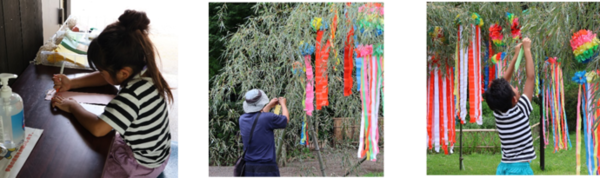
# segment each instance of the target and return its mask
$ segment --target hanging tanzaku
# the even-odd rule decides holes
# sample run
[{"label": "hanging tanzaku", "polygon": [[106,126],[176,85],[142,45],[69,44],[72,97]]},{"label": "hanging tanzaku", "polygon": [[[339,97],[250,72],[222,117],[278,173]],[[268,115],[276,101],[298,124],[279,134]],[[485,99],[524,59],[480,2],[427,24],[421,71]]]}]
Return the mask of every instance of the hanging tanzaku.
[{"label": "hanging tanzaku", "polygon": [[[568,132],[567,118],[566,118],[564,94],[564,89],[561,65],[560,61],[555,57],[548,57],[544,65],[546,76],[545,82],[543,86],[544,93],[543,104],[544,109],[547,113],[543,114],[543,118],[542,127],[550,132],[550,128],[552,128],[553,141],[554,145],[554,152],[561,150],[566,150],[571,148],[571,144]],[[544,143],[549,145],[549,142]]]},{"label": "hanging tanzaku", "polygon": [[428,104],[427,127],[428,138],[427,136],[428,149],[434,149],[434,151],[439,152],[441,148],[446,155],[453,152],[453,148],[455,141],[455,114],[454,112],[455,108],[453,98],[454,78],[453,74],[454,72],[452,68],[448,67],[444,70],[441,70],[439,64],[440,60],[435,58],[435,56],[430,57],[432,63],[429,68],[427,91]]}]

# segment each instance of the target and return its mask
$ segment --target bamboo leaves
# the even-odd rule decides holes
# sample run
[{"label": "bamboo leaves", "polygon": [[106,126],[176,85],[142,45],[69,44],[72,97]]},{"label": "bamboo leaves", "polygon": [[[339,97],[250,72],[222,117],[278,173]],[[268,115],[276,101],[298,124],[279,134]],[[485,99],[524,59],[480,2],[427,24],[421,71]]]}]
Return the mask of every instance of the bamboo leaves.
[{"label": "bamboo leaves", "polygon": [[[304,114],[302,101],[304,96],[303,79],[306,78],[302,71],[299,77],[292,73],[293,62],[303,62],[303,57],[298,51],[300,43],[316,44],[315,33],[310,28],[310,21],[315,17],[321,17],[325,23],[331,24],[333,18],[337,15],[337,29],[332,40],[331,30],[326,30],[323,36],[323,43],[329,40],[333,43],[328,63],[327,74],[329,78],[329,97],[330,105],[319,111],[319,119],[314,121],[318,128],[320,139],[327,138],[325,133],[332,131],[332,117],[339,117],[359,118],[361,108],[358,93],[344,98],[343,93],[344,83],[338,79],[343,77],[343,64],[338,62],[334,55],[343,56],[343,48],[346,34],[357,24],[358,19],[371,18],[358,12],[358,8],[365,3],[353,3],[349,6],[343,3],[259,3],[251,9],[259,14],[248,18],[246,23],[240,27],[238,31],[227,36],[223,58],[228,59],[221,74],[215,76],[213,86],[209,92],[210,103],[211,151],[211,160],[219,160],[221,164],[232,163],[235,157],[236,151],[223,152],[227,155],[213,155],[213,153],[235,148],[223,148],[223,144],[228,142],[216,134],[212,134],[213,128],[220,127],[233,133],[238,130],[237,121],[239,115],[243,114],[242,105],[244,92],[254,88],[262,88],[270,98],[283,96],[287,98],[290,115],[290,122],[286,128],[287,132],[277,132],[276,137],[283,135],[282,140],[286,149],[297,149],[300,138],[301,119]],[[383,44],[383,35],[378,35],[375,31],[377,23],[372,22],[371,26],[366,26],[363,33],[357,33],[355,41],[361,44]]]}]

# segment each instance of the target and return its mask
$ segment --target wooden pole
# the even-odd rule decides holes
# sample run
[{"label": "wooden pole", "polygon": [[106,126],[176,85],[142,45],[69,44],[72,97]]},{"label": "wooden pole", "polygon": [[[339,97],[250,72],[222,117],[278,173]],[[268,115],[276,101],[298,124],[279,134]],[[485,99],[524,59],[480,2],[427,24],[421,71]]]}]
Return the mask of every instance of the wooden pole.
[{"label": "wooden pole", "polygon": [[[540,92],[539,96],[539,100],[541,104],[540,115],[540,124],[541,124],[539,128],[540,140],[540,146],[539,144],[540,150],[540,167],[543,172],[545,169],[545,150],[544,146],[545,140],[543,132],[543,122],[544,124],[543,117],[543,108],[544,110],[543,101],[543,93],[545,92]],[[541,70],[537,69],[539,70],[541,74]]]},{"label": "wooden pole", "polygon": [[[310,128],[311,133],[311,137],[313,138],[315,146],[315,150],[316,150],[318,155],[318,159],[320,166],[321,172],[323,177],[325,177],[324,167],[321,154],[318,143],[318,139],[315,131],[314,126],[311,126],[310,119],[307,119],[307,124]],[[319,118],[318,117],[318,111],[315,111],[315,119]]]},{"label": "wooden pole", "polygon": [[366,155],[362,160],[357,163],[359,164],[357,164],[350,169],[344,176],[345,177],[347,176],[354,170],[359,166],[366,160]]},{"label": "wooden pole", "polygon": [[459,122],[460,128],[459,126],[460,130],[460,146],[459,151],[460,155],[459,160],[460,164],[459,165],[459,170],[464,170],[463,160],[462,153],[463,142],[462,139],[463,132],[461,131],[463,131],[462,127],[462,123]]}]

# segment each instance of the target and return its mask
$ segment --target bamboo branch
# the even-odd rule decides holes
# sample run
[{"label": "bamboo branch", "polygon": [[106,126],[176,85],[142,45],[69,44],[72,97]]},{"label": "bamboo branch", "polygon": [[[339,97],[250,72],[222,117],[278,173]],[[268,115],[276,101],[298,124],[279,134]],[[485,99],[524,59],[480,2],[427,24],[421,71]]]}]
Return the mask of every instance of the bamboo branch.
[{"label": "bamboo branch", "polygon": [[[311,132],[311,137],[313,138],[315,146],[315,150],[316,150],[318,155],[318,159],[320,166],[321,172],[323,177],[325,176],[324,167],[321,154],[318,143],[318,139],[316,135],[316,133],[314,127],[312,127],[310,123],[310,119],[307,119],[307,124]],[[315,114],[315,118],[318,118],[318,114],[317,116],[318,111],[316,111]]]}]

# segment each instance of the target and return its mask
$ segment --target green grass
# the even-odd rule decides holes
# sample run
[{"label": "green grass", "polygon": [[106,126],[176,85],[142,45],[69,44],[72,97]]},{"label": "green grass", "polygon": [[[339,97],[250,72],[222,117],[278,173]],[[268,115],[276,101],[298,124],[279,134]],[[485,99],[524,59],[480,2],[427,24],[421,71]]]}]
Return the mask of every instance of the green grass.
[{"label": "green grass", "polygon": [[[467,155],[463,155],[464,160],[463,161],[465,170],[461,171],[459,169],[459,151],[457,147],[452,155],[437,154],[435,153],[427,155],[427,175],[495,175],[497,166],[498,166],[501,160],[501,154],[485,154],[475,153]],[[576,175],[576,133],[570,133],[572,148],[571,150],[561,150],[555,153],[552,139],[546,147],[545,152],[545,169],[543,172],[540,167],[539,139],[533,143],[536,150],[537,158],[531,161],[531,167],[535,175]],[[585,145],[582,138],[581,147],[581,175],[588,175],[585,157]]]},{"label": "green grass", "polygon": [[384,173],[382,172],[375,172],[371,173],[368,173],[362,176],[363,177],[383,177],[384,175]]}]

